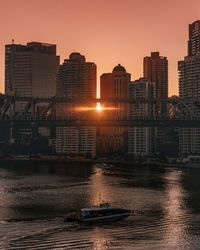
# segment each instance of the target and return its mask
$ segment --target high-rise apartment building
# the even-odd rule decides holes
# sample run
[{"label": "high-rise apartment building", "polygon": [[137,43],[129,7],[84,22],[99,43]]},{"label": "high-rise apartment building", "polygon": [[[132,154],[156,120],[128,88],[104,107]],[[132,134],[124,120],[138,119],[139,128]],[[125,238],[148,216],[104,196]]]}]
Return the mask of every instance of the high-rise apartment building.
[{"label": "high-rise apartment building", "polygon": [[196,99],[200,97],[200,53],[199,51],[196,55],[190,56],[185,57],[183,61],[179,61],[178,63],[179,77],[179,94],[181,98],[187,98]]},{"label": "high-rise apartment building", "polygon": [[[155,83],[155,98],[162,100],[163,99],[167,99],[168,97],[168,62],[167,58],[159,55],[159,52],[152,52],[150,57],[145,57],[143,61],[143,69],[144,77]],[[161,150],[161,146],[160,142],[162,142],[165,135],[167,131],[163,128],[160,128],[156,129],[156,150],[158,154]],[[156,112],[156,116],[161,118],[165,118],[167,114],[167,104],[163,103],[164,104],[157,105],[155,112]]]},{"label": "high-rise apartment building", "polygon": [[5,93],[9,95],[23,96],[30,97],[50,97],[55,96],[56,92],[56,77],[57,71],[59,64],[59,56],[56,55],[56,45],[49,44],[45,43],[35,42],[31,42],[26,45],[14,44],[10,44],[5,46]]},{"label": "high-rise apartment building", "polygon": [[[128,132],[128,152],[130,155],[134,155],[135,157],[140,156],[144,156],[152,154],[154,151],[155,141],[154,143],[155,137],[155,130],[154,128],[144,127],[129,127]],[[155,98],[155,83],[152,82],[148,79],[144,78],[140,78],[139,80],[134,81],[129,84],[129,97],[130,99],[151,98]],[[153,106],[151,105],[153,104],[145,103],[133,104],[129,104],[129,119],[135,119],[140,118],[138,119],[144,118],[149,115],[153,116],[155,111]]]},{"label": "high-rise apartment building", "polygon": [[60,65],[57,78],[57,93],[58,97],[71,98],[96,98],[96,67],[95,63],[91,62],[86,62],[85,56],[80,54],[81,53],[74,52],[70,54],[69,59],[65,59],[63,64],[61,65]]},{"label": "high-rise apartment building", "polygon": [[[181,98],[185,98],[193,100],[200,98],[200,21],[197,21],[189,25],[189,33],[188,52],[188,56],[185,57],[184,60],[178,62],[179,78],[179,94]],[[179,150],[181,155],[186,154],[200,154],[200,128],[181,128],[179,135]],[[186,112],[189,112],[189,109],[196,116],[200,117],[200,114],[198,110],[195,106],[191,104],[189,108]]]},{"label": "high-rise apartment building", "polygon": [[192,56],[195,55],[200,52],[200,20],[198,20],[196,21],[191,24],[189,24],[189,33],[188,50],[188,56]]},{"label": "high-rise apartment building", "polygon": [[159,52],[152,52],[150,57],[145,57],[143,63],[143,73],[144,77],[150,80],[155,83],[156,98],[161,99],[167,99],[168,97],[168,62],[167,58],[159,55]]},{"label": "high-rise apartment building", "polygon": [[[200,98],[200,52],[195,55],[186,57],[183,61],[179,61],[178,65],[179,75],[179,94],[181,98],[186,98],[191,100],[192,101]],[[200,154],[200,129],[198,128],[181,128],[180,130],[179,141],[179,150],[181,155],[186,154],[192,154],[196,153]],[[190,117],[189,110],[196,116],[200,117],[200,115],[199,111],[196,106],[190,104],[188,110],[185,110],[185,115],[187,112],[189,119]]]},{"label": "high-rise apartment building", "polygon": [[[124,103],[120,103],[120,98],[121,99],[128,99],[128,86],[131,80],[131,76],[122,65],[118,64],[113,70],[112,73],[105,73],[101,75],[100,80],[100,92],[101,98],[105,98],[108,99],[108,103],[104,103],[105,107],[109,106],[107,107],[110,109],[105,109],[103,115],[105,119],[128,119],[128,105]],[[108,153],[108,154],[112,152],[121,151],[121,152],[126,151],[127,145],[127,128],[122,127],[118,127],[112,126],[114,127],[103,127],[99,129],[98,134],[98,153],[101,155]],[[109,103],[109,99],[113,98],[118,99],[119,103]]]},{"label": "high-rise apartment building", "polygon": [[[56,95],[56,79],[57,71],[59,64],[59,56],[56,55],[56,45],[38,42],[30,42],[26,45],[16,44],[9,44],[5,46],[5,93],[8,95],[22,96],[29,97],[51,97]],[[28,148],[35,137],[34,132],[30,129],[26,129],[22,128],[20,129],[15,129],[15,138],[9,138],[12,143],[26,144]],[[21,111],[25,108],[25,103],[21,101],[17,101],[15,105],[16,111]],[[40,129],[38,127],[38,136],[42,136],[46,137],[46,134],[50,134],[50,132],[47,133],[48,128],[44,131],[40,133]],[[37,105],[37,109],[38,111],[44,108],[44,104]],[[47,136],[48,138],[51,136]]]},{"label": "high-rise apartment building", "polygon": [[[85,56],[77,52],[70,53],[69,59],[65,59],[63,64],[59,68],[57,76],[57,96],[60,97],[73,100],[73,101],[77,99],[77,101],[82,99],[86,100],[92,98],[96,98],[96,67],[95,63],[91,62],[86,62]],[[75,153],[83,155],[89,155],[95,158],[96,152],[96,127],[64,127],[62,128],[57,128],[56,133],[56,152],[63,153],[71,154]],[[78,107],[82,104],[78,103],[70,103],[66,104],[62,107],[63,111],[61,115],[68,116],[69,118],[76,119],[80,118],[89,119],[93,117],[95,111],[84,111],[84,107]]]}]

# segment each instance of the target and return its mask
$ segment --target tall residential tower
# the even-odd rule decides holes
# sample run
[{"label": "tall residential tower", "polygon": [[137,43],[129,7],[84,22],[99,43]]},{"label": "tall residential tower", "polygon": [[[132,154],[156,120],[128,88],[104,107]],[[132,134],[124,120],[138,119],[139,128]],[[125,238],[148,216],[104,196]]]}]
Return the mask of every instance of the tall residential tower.
[{"label": "tall residential tower", "polygon": [[195,23],[189,24],[189,33],[188,50],[188,56],[192,56],[195,55],[200,52],[200,20],[196,20],[198,21],[193,22]]},{"label": "tall residential tower", "polygon": [[69,55],[69,59],[65,59],[64,62],[59,68],[57,80],[57,93],[58,97],[71,98],[96,98],[96,67],[95,63],[91,62],[86,62],[85,56],[77,52],[74,52]]},{"label": "tall residential tower", "polygon": [[[89,119],[93,116],[95,111],[90,109],[84,110],[82,106],[80,107],[81,103],[78,103],[81,99],[86,100],[92,98],[96,98],[96,67],[95,63],[91,62],[86,62],[85,56],[77,52],[74,52],[69,55],[69,59],[65,59],[63,64],[59,68],[57,78],[57,96],[66,99],[76,100],[77,99],[77,103],[67,103],[63,108],[63,115],[68,116],[72,119],[78,119],[79,116],[85,119]],[[79,127],[57,127],[56,132],[56,152],[59,153],[74,154],[89,155],[94,158],[96,154],[96,127]]]},{"label": "tall residential tower", "polygon": [[167,58],[159,55],[159,52],[152,52],[150,58],[149,56],[144,58],[143,65],[143,73],[144,77],[150,80],[156,84],[155,87],[156,98],[161,99],[167,99],[168,97],[168,62]]},{"label": "tall residential tower", "polygon": [[[144,77],[155,83],[155,95],[154,95],[158,100],[167,99],[168,97],[168,61],[166,57],[162,56],[160,56],[159,52],[152,52],[150,58],[149,56],[144,58],[143,63],[143,69]],[[156,139],[156,144],[155,148],[157,153],[159,153],[164,150],[162,149],[164,145],[161,145],[161,142],[163,142],[163,139],[167,131],[168,130],[166,130],[162,128],[157,128],[155,133]],[[165,119],[167,115],[167,104],[163,103],[158,105],[157,106],[155,112],[157,117],[161,119]]]},{"label": "tall residential tower", "polygon": [[[184,60],[178,62],[179,78],[179,94],[181,98],[186,98],[192,101],[200,98],[200,20],[199,20],[189,25],[189,33],[188,52],[188,56],[185,57]],[[200,128],[181,128],[179,138],[179,149],[181,155],[186,154],[196,154],[200,155]],[[196,116],[200,117],[200,114],[198,110],[195,106],[191,104],[189,108],[186,111],[190,110]]]},{"label": "tall residential tower", "polygon": [[[140,156],[145,156],[150,155],[154,152],[155,142],[154,143],[155,138],[154,134],[155,130],[154,128],[146,127],[129,127],[128,132],[128,153],[136,157]],[[155,98],[155,83],[151,82],[149,79],[141,78],[137,80],[130,83],[129,88],[129,98],[132,99],[151,98]],[[154,113],[154,110],[152,106],[152,104],[146,103],[135,103],[137,104],[131,103],[129,106],[129,119],[131,119],[144,118],[148,114],[150,113],[153,117]]]}]

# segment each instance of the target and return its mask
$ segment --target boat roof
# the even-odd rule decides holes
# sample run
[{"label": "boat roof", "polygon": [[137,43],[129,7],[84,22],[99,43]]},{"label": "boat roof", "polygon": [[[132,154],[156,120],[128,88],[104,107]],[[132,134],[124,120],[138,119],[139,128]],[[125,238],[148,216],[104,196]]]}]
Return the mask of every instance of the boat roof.
[{"label": "boat roof", "polygon": [[81,211],[96,211],[108,209],[113,209],[110,207],[93,207],[91,208],[82,208]]},{"label": "boat roof", "polygon": [[112,207],[107,203],[102,203],[98,206],[96,206],[88,208],[82,208],[81,211],[97,211],[107,209],[112,209]]}]

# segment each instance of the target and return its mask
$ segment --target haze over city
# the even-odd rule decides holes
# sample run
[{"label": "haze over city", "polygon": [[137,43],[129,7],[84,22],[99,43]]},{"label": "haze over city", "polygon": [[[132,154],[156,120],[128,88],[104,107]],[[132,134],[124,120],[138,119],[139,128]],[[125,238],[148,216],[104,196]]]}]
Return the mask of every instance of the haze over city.
[{"label": "haze over city", "polygon": [[150,55],[151,51],[159,51],[162,56],[167,56],[169,63],[169,95],[178,94],[178,84],[177,61],[182,59],[187,54],[188,28],[188,24],[199,19],[200,2],[196,0],[185,1],[177,0],[162,1],[158,0],[144,1],[146,0],[124,0],[123,2],[118,0],[105,0],[97,1],[87,0],[83,1],[79,0],[75,1],[53,0],[32,0],[28,1],[22,0],[15,1],[7,0],[1,0],[1,13],[0,17],[1,29],[0,64],[0,91],[4,93],[4,70],[5,44],[11,43],[13,38],[16,44],[25,44],[31,41],[38,41],[50,43],[57,45],[57,54],[60,55],[61,63],[72,51],[77,51],[85,55],[89,61],[96,62],[98,73],[97,79],[99,84],[99,76],[103,73],[112,71],[113,67],[119,63],[122,64],[131,75],[132,81],[143,75],[143,58]]}]

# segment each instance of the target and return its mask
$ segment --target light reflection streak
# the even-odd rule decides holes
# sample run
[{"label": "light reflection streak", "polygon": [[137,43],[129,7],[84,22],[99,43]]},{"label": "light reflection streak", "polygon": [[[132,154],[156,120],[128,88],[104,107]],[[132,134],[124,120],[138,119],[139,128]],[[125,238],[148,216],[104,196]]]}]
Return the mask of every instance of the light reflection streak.
[{"label": "light reflection streak", "polygon": [[91,206],[96,205],[99,203],[99,197],[101,198],[101,202],[104,201],[109,202],[110,199],[111,201],[110,193],[108,189],[109,189],[108,185],[106,185],[106,180],[104,175],[102,171],[104,170],[100,169],[97,169],[94,175],[92,175],[92,177],[91,181],[92,185],[90,194],[90,198]]},{"label": "light reflection streak", "polygon": [[181,184],[182,176],[182,172],[174,171],[168,171],[165,176],[165,177],[167,181],[166,196],[166,202],[164,205],[164,210],[166,211],[165,216],[165,221],[166,225],[162,225],[167,227],[167,231],[168,233],[166,236],[165,241],[172,246],[179,246],[184,245],[183,239],[184,239],[187,221],[186,222],[187,216],[187,210],[184,199],[185,195],[185,193],[184,189]]},{"label": "light reflection streak", "polygon": [[9,218],[9,212],[10,212],[8,208],[8,207],[14,203],[14,199],[13,195],[8,193],[8,185],[7,181],[2,178],[3,174],[2,173],[3,170],[1,170],[1,174],[0,187],[0,200],[1,204],[0,215],[0,223],[2,219]]},{"label": "light reflection streak", "polygon": [[[100,202],[108,202],[113,198],[109,195],[112,194],[112,190],[110,190],[110,186],[108,185],[107,180],[104,174],[102,169],[96,169],[94,174],[91,177],[91,181],[90,200],[91,206],[97,205]],[[93,247],[92,249],[96,250],[100,250],[105,249],[105,246],[110,244],[108,243],[111,242],[112,238],[107,234],[105,232],[101,227],[97,227],[96,230],[92,230],[91,232],[93,240]],[[99,196],[101,200],[99,202]]]}]

